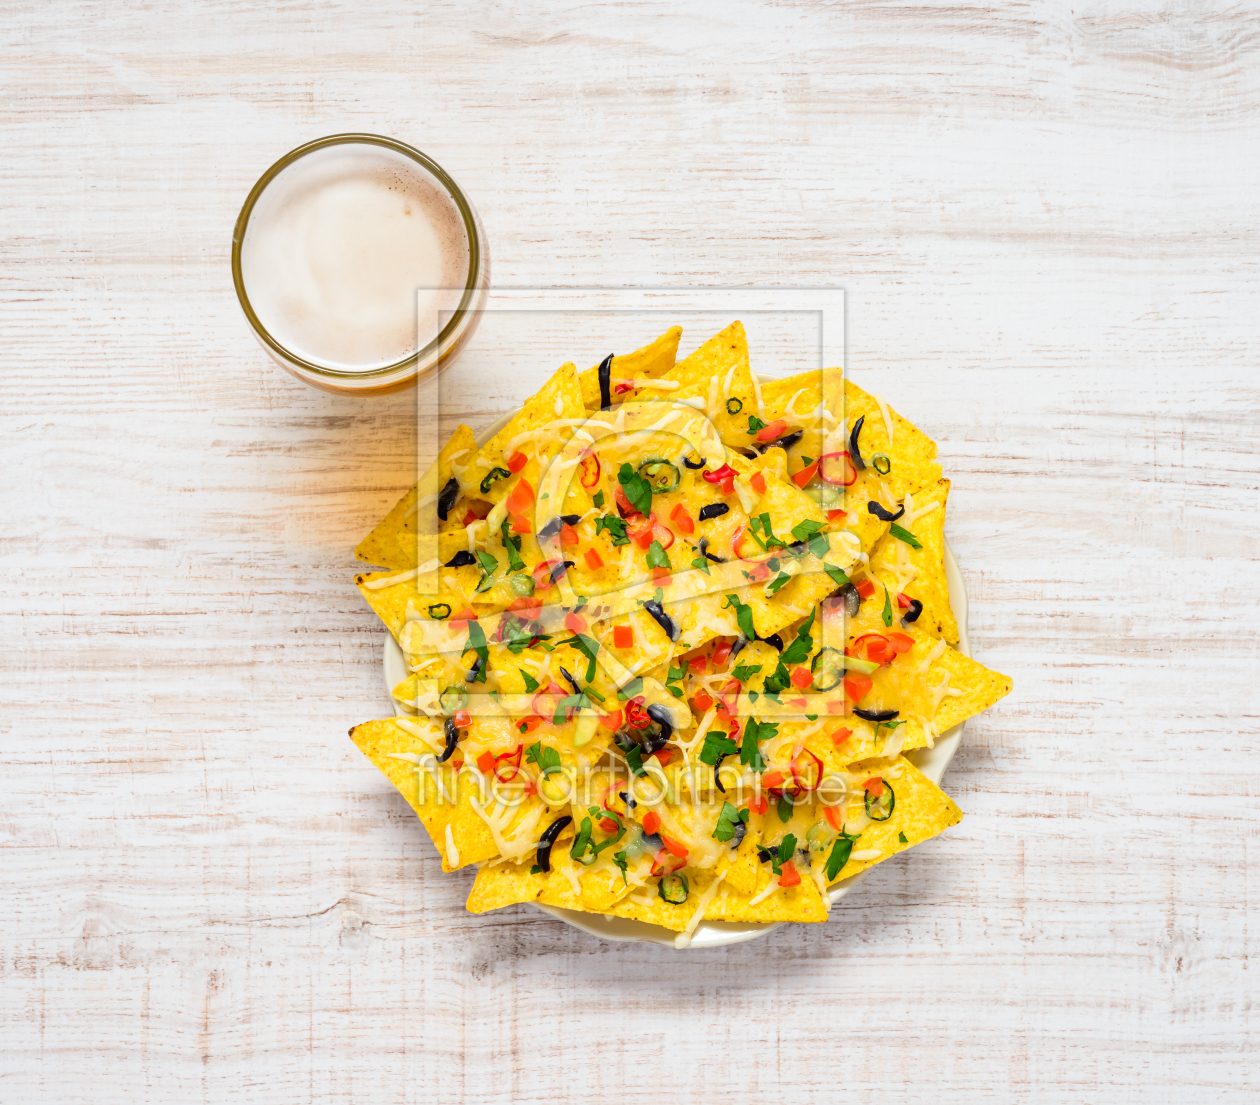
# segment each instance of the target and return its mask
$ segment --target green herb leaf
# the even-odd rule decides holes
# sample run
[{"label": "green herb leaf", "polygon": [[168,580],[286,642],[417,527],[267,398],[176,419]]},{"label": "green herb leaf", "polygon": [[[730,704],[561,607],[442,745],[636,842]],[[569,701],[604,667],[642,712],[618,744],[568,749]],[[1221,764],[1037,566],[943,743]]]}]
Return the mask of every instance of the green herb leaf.
[{"label": "green herb leaf", "polygon": [[786,648],[781,655],[782,664],[799,664],[805,662],[809,657],[813,648],[813,641],[810,632],[814,622],[817,608],[813,608],[804,623],[798,628],[796,637]]},{"label": "green herb leaf", "polygon": [[824,528],[823,524],[811,519],[806,519],[796,524],[791,531],[792,535],[798,543],[809,540],[812,536],[821,532]]},{"label": "green herb leaf", "polygon": [[737,622],[742,633],[748,641],[756,640],[756,634],[751,609],[748,605],[741,603],[735,594],[726,594],[722,608],[733,608],[736,612]]},{"label": "green herb leaf", "polygon": [[663,568],[672,570],[672,565],[670,559],[659,541],[653,540],[647,552],[647,563],[650,568]]},{"label": "green herb leaf", "polygon": [[758,673],[762,670],[763,665],[757,665],[737,664],[732,673],[733,677],[738,681],[745,684],[750,678]]},{"label": "green herb leaf", "polygon": [[535,678],[523,669],[518,669],[524,681],[527,693],[535,693],[539,688],[540,684]]},{"label": "green herb leaf", "polygon": [[923,547],[915,535],[896,523],[891,523],[890,528],[890,534],[915,549],[920,549]]},{"label": "green herb leaf", "polygon": [[782,840],[779,845],[778,852],[778,856],[780,863],[785,863],[789,861],[794,854],[797,842],[794,834],[788,833]]},{"label": "green herb leaf", "polygon": [[679,698],[683,697],[683,689],[675,685],[686,675],[686,669],[682,667],[671,666],[668,671],[666,683],[666,689],[672,693],[675,697]]},{"label": "green herb leaf", "polygon": [[540,740],[526,750],[526,761],[537,765],[543,777],[561,770],[561,763],[558,751],[553,746],[543,745]]},{"label": "green herb leaf", "polygon": [[700,556],[692,560],[690,567],[702,570],[706,575],[710,574],[709,562],[706,557]]},{"label": "green herb leaf", "polygon": [[[628,859],[626,850],[622,850],[614,853],[611,858],[613,863],[619,868],[623,876],[623,885],[628,886],[627,870],[628,866]],[[598,494],[602,495],[602,491]]]},{"label": "green herb leaf", "polygon": [[488,646],[484,632],[477,621],[469,621],[468,626],[468,640],[464,651],[474,651],[481,660],[481,664],[473,682],[485,682],[488,665]]},{"label": "green herb leaf", "polygon": [[619,517],[607,515],[596,518],[596,535],[603,531],[609,532],[614,546],[628,545],[630,541],[626,531],[626,522]]},{"label": "green herb leaf", "polygon": [[642,693],[643,682],[641,677],[636,676],[619,688],[617,693],[619,700],[624,701]]},{"label": "green herb leaf", "polygon": [[748,428],[747,432],[749,436],[753,436],[761,430],[766,427],[767,423],[755,415],[750,415],[748,421]]},{"label": "green herb leaf", "polygon": [[590,817],[583,817],[580,830],[577,834],[570,851],[571,858],[580,861],[590,841],[592,826]]},{"label": "green herb leaf", "polygon": [[850,577],[844,571],[840,569],[824,563],[823,567],[826,573],[838,587],[847,585],[851,583]]},{"label": "green herb leaf", "polygon": [[741,821],[740,813],[731,803],[725,802],[721,811],[712,837],[721,842],[728,842],[734,837],[736,824]]},{"label": "green herb leaf", "polygon": [[776,809],[777,815],[782,823],[786,823],[791,819],[793,812],[793,806],[791,800],[786,794],[779,798]]},{"label": "green herb leaf", "polygon": [[776,723],[760,722],[755,718],[751,717],[746,720],[740,752],[741,765],[749,766],[756,772],[765,771],[766,764],[759,751],[759,742],[773,738],[779,730]]},{"label": "green herb leaf", "polygon": [[558,645],[568,645],[578,650],[587,658],[588,664],[585,676],[585,682],[589,683],[594,680],[597,670],[596,656],[600,646],[598,641],[586,634],[578,633],[572,638],[558,642]]},{"label": "green herb leaf", "polygon": [[773,673],[764,680],[764,690],[767,695],[777,695],[783,693],[790,685],[790,674],[780,657]]},{"label": "green herb leaf", "polygon": [[647,479],[638,475],[628,462],[622,462],[618,474],[618,480],[627,499],[634,508],[647,517],[651,512],[652,489]]},{"label": "green herb leaf", "polygon": [[788,583],[793,577],[785,572],[780,572],[776,577],[768,582],[765,588],[765,593],[767,597],[772,597]]},{"label": "green herb leaf", "polygon": [[882,613],[882,620],[885,627],[890,627],[892,623],[892,608],[887,587],[885,585],[884,589],[885,597],[885,601]]},{"label": "green herb leaf", "polygon": [[521,571],[525,570],[525,565],[519,554],[522,540],[520,536],[514,536],[509,533],[509,519],[504,519],[500,527],[504,547],[509,557],[509,563],[511,571]]},{"label": "green herb leaf", "polygon": [[542,869],[539,865],[535,864],[530,867],[530,874],[537,874],[542,873]]},{"label": "green herb leaf", "polygon": [[898,838],[900,843],[908,843],[907,837],[904,832],[900,832]]},{"label": "green herb leaf", "polygon": [[849,859],[854,839],[842,834],[835,842],[827,859],[825,871],[828,882],[834,881]]},{"label": "green herb leaf", "polygon": [[701,763],[711,766],[715,766],[727,756],[736,753],[739,749],[738,744],[725,733],[718,731],[710,731],[706,733],[700,756]]},{"label": "green herb leaf", "polygon": [[605,501],[604,491],[602,489],[597,491],[592,498],[593,505],[597,508],[602,508]]}]

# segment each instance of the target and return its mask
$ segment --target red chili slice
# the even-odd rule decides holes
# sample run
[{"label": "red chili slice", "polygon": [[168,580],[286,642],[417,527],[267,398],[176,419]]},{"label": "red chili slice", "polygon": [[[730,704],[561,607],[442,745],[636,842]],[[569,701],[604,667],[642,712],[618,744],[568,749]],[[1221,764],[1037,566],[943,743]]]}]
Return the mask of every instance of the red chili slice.
[{"label": "red chili slice", "polygon": [[614,390],[614,394],[622,394],[634,390],[634,385],[630,383],[623,383],[615,384]]},{"label": "red chili slice", "polygon": [[662,841],[667,851],[680,859],[686,859],[688,855],[688,848],[680,842],[668,836],[662,835]]},{"label": "red chili slice", "polygon": [[632,698],[626,702],[625,709],[626,722],[629,727],[635,729],[647,728],[651,723],[651,719],[644,706],[644,697],[640,695]]},{"label": "red chili slice", "polygon": [[822,760],[807,749],[803,749],[791,763],[792,777],[795,790],[798,794],[817,790],[821,783],[824,769]]},{"label": "red chili slice", "polygon": [[886,637],[876,632],[859,637],[851,647],[851,654],[881,665],[889,663],[894,659],[897,653],[891,641]]},{"label": "red chili slice", "polygon": [[[495,776],[498,781],[505,783],[513,781],[518,775],[523,752],[524,745],[518,745],[513,752],[500,754],[496,759]],[[542,719],[532,719],[538,721]]]},{"label": "red chili slice", "polygon": [[852,486],[857,480],[857,471],[847,451],[824,454],[819,458],[821,477],[825,482],[834,486]]},{"label": "red chili slice", "polygon": [[581,486],[588,489],[594,487],[598,483],[601,472],[601,465],[597,456],[591,454],[584,457],[579,467],[580,479]]},{"label": "red chili slice", "polygon": [[733,494],[733,485],[736,474],[729,464],[724,464],[719,468],[713,471],[705,470],[701,473],[706,482],[719,486],[723,494],[727,496]]}]

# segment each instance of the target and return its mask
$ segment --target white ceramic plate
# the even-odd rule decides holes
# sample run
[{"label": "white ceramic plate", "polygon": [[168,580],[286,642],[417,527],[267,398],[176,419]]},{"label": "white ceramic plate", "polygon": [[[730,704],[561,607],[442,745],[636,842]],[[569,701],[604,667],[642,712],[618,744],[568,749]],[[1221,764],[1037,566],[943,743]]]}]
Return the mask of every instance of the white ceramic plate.
[{"label": "white ceramic plate", "polygon": [[[662,927],[635,920],[574,911],[533,903],[538,908],[581,930],[606,940],[656,943],[673,949],[676,933]],[[718,947],[750,940],[766,934],[786,922],[764,923],[741,923],[701,921],[689,946],[694,949]],[[960,743],[965,722],[944,733],[931,749],[923,748],[905,753],[926,776],[939,785],[947,767]],[[958,651],[970,656],[967,627],[968,607],[965,587],[951,548],[946,540],[944,556],[949,598],[959,629]],[[387,693],[408,677],[404,654],[391,635],[386,634],[383,662]],[[867,872],[863,872],[835,884],[829,893],[833,904],[856,887]],[[507,424],[513,414],[507,414],[496,420],[475,436],[478,444],[483,444]],[[395,701],[395,712],[406,717],[407,711]]]}]

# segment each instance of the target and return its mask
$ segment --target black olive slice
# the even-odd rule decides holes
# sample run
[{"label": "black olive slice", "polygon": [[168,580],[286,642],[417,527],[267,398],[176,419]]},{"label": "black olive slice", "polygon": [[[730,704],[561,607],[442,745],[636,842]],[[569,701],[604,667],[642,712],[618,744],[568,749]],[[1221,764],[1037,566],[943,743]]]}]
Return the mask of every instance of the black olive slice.
[{"label": "black olive slice", "polygon": [[455,568],[474,565],[476,564],[476,560],[473,554],[465,550],[461,550],[454,555],[451,560],[447,562],[445,566]]},{"label": "black olive slice", "polygon": [[575,695],[580,695],[582,691],[573,675],[566,669],[560,665],[560,671],[562,675],[572,687]]},{"label": "black olive slice", "polygon": [[698,517],[698,521],[706,521],[728,514],[730,509],[727,504],[718,502],[706,505],[699,510]]},{"label": "black olive slice", "polygon": [[540,838],[536,853],[536,863],[543,873],[551,871],[550,862],[551,850],[563,829],[572,823],[572,817],[567,815],[559,818],[550,825]]},{"label": "black olive slice", "polygon": [[923,610],[923,603],[919,600],[915,599],[911,599],[911,606],[901,618],[902,626],[906,626],[918,620]]},{"label": "black olive slice", "polygon": [[644,608],[662,628],[671,641],[676,641],[679,635],[679,631],[672,619],[664,611],[660,603],[653,599],[644,603]]},{"label": "black olive slice", "polygon": [[539,530],[537,535],[540,539],[557,537],[563,525],[576,525],[580,520],[580,515],[557,515]]},{"label": "black olive slice", "polygon": [[781,636],[776,633],[759,639],[775,648],[777,652],[782,652],[784,648],[784,643]]},{"label": "black olive slice", "polygon": [[900,508],[895,514],[890,512],[879,503],[873,500],[868,502],[868,512],[881,520],[889,522],[895,521],[905,514],[905,507],[903,503]]},{"label": "black olive slice", "polygon": [[446,521],[450,509],[454,506],[459,494],[459,483],[453,476],[446,484],[438,497],[437,512],[439,519]]},{"label": "black olive slice", "polygon": [[459,738],[459,731],[455,724],[454,719],[447,717],[444,728],[445,742],[444,750],[438,758],[439,763],[446,762],[454,752]]},{"label": "black olive slice", "polygon": [[885,710],[867,710],[855,707],[853,713],[857,716],[869,721],[876,722],[883,722],[890,721],[897,717],[899,711],[895,709]]},{"label": "black olive slice", "polygon": [[612,361],[615,354],[610,354],[599,364],[597,372],[600,390],[601,410],[608,410],[611,405],[611,383],[610,374]]},{"label": "black olive slice", "polygon": [[684,457],[682,462],[685,467],[692,470],[697,470],[702,469],[707,465],[703,458],[694,463],[687,458]]},{"label": "black olive slice", "polygon": [[864,415],[857,419],[851,432],[849,441],[850,447],[850,460],[858,471],[862,471],[867,467],[860,453],[858,440],[864,421]]}]

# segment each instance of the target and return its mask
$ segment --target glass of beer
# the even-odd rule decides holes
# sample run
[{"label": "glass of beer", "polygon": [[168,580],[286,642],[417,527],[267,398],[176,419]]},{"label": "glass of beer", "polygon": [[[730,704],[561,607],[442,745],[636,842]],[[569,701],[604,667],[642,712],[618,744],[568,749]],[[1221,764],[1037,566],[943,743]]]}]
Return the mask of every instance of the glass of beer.
[{"label": "glass of beer", "polygon": [[327,391],[356,396],[390,393],[409,387],[451,364],[476,329],[489,284],[489,254],[482,225],[474,207],[451,176],[424,153],[396,140],[368,134],[341,134],[318,139],[289,152],[266,171],[249,193],[234,228],[232,259],[233,280],[240,303],[258,341],[276,362],[302,381]]}]

